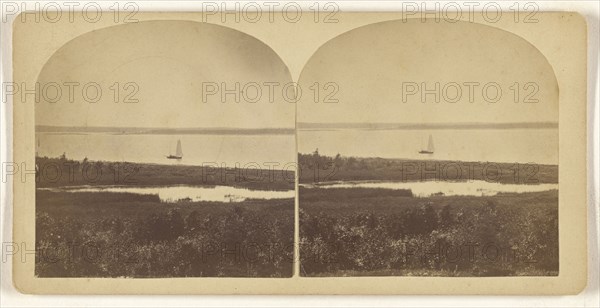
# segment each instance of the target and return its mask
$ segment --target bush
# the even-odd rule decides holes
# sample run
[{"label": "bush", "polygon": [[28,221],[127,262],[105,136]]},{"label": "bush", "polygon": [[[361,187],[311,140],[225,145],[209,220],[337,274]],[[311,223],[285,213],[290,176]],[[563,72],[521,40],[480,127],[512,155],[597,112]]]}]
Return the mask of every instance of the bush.
[{"label": "bush", "polygon": [[531,275],[558,275],[558,205],[556,192],[544,192],[490,197],[462,197],[406,198],[384,199],[383,205],[378,197],[368,198],[342,199],[336,202],[305,202],[301,193],[300,223],[302,274],[309,276],[379,275],[496,276]]}]

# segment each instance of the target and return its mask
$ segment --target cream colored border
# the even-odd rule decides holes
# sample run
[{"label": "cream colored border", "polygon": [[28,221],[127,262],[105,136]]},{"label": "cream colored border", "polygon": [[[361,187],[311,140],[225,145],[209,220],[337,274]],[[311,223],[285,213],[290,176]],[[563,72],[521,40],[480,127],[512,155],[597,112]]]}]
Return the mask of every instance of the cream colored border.
[{"label": "cream colored border", "polygon": [[[72,278],[37,278],[33,276],[34,262],[21,263],[19,254],[13,258],[13,276],[15,288],[25,293],[56,294],[516,294],[576,294],[585,287],[587,270],[587,235],[586,90],[586,37],[586,22],[578,13],[538,13],[539,24],[515,23],[506,12],[500,22],[492,24],[476,19],[476,21],[510,31],[528,40],[543,53],[554,68],[560,89],[559,138],[559,185],[560,276],[554,277],[452,278],[434,277],[303,278],[299,277],[275,279],[259,278],[181,278],[147,279]],[[314,50],[331,38],[356,27],[379,21],[403,18],[400,13],[339,13],[337,24],[317,24],[310,21],[295,23],[227,23],[223,25],[243,31],[262,40],[274,49],[288,65],[295,79]],[[70,39],[92,30],[114,25],[113,20],[105,19],[97,23],[20,23],[14,22],[13,58],[14,82],[33,84],[42,66],[52,53]],[[25,243],[27,247],[34,247],[35,205],[35,181],[17,181],[13,181],[13,242]],[[14,130],[13,161],[34,166],[34,115],[32,102],[15,103],[13,118]],[[202,21],[202,15],[195,13],[138,13],[135,18],[141,20],[169,19]]]}]

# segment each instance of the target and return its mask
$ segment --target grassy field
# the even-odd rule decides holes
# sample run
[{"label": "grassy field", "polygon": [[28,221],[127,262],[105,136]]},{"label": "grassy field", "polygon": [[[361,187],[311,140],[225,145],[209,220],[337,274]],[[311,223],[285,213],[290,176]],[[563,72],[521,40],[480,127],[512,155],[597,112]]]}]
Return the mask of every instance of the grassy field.
[{"label": "grassy field", "polygon": [[[248,200],[236,203],[180,201],[176,203],[161,202],[157,195],[141,195],[125,193],[97,192],[57,192],[36,190],[36,275],[40,277],[291,277],[293,268],[294,199]],[[219,180],[203,181],[200,167],[167,166],[132,164],[74,162],[66,159],[37,159],[40,170],[49,165],[67,166],[61,170],[63,176],[52,182],[49,176],[38,174],[38,187],[52,187],[68,185],[120,185],[145,186],[183,184],[194,185],[225,185],[258,189],[281,190],[293,189],[294,185],[281,177],[262,182],[250,182],[237,179],[224,183]],[[123,182],[115,182],[112,176],[115,168],[138,167],[138,171]],[[94,164],[105,176],[91,183],[81,172],[87,164]]]},{"label": "grassy field", "polygon": [[308,189],[300,188],[300,199],[301,273],[306,276],[362,276],[377,275],[465,276],[558,275],[558,191],[514,194],[502,194],[487,197],[443,196],[416,198],[408,196],[346,194],[347,189]]},{"label": "grassy field", "polygon": [[299,154],[298,159],[300,183],[310,183],[340,181],[391,181],[408,182],[434,180],[441,181],[458,181],[481,180],[509,184],[525,184],[558,183],[558,165],[510,163],[449,161],[439,160],[417,160],[349,157],[339,156],[333,157],[323,156],[316,153],[311,154]]},{"label": "grassy field", "polygon": [[[300,188],[300,238],[301,276],[471,276],[558,275],[558,190],[529,193],[506,193],[488,197],[466,196],[435,196],[424,198],[414,197],[411,191],[369,188]],[[164,203],[157,196],[101,192],[72,193],[38,190],[36,194],[36,274],[41,277],[286,277],[292,276],[294,200],[247,200],[241,203],[191,202]],[[212,177],[206,177],[202,167],[171,166],[98,162],[78,162],[65,159],[38,158],[38,187],[82,185],[119,185],[148,186],[181,184],[194,185],[225,185],[258,189],[283,190],[294,189],[293,173],[275,173],[265,181],[248,180],[231,175],[233,170],[211,170]],[[410,180],[393,172],[394,166],[406,167],[407,161],[318,157],[318,163],[301,156],[299,160],[305,183],[322,182],[322,178],[313,178],[315,167],[323,162],[337,163],[336,172],[328,181],[355,180]],[[559,169],[555,166],[540,166],[537,174],[539,183],[557,183]],[[85,174],[86,165],[93,165],[103,175],[93,182]],[[497,182],[509,182],[509,175],[499,176]],[[218,173],[223,171],[229,174],[223,182]],[[52,168],[61,176],[50,175]]]},{"label": "grassy field", "polygon": [[[322,188],[301,186],[299,192],[300,216],[300,247],[301,275],[307,276],[558,276],[558,190],[526,193],[503,193],[492,196],[446,196],[414,197],[410,190],[398,190],[370,188]],[[394,169],[413,161],[328,157],[299,154],[300,167],[304,169],[301,182],[308,183],[351,180],[356,181],[417,181],[429,179],[418,176],[405,178]],[[558,179],[558,166],[539,166],[537,176],[538,183],[556,183]],[[337,164],[336,172],[326,179],[313,177],[317,165]],[[507,175],[498,177],[495,182],[511,183],[512,179]],[[510,165],[497,163],[502,174]],[[429,164],[437,162],[416,161]]]},{"label": "grassy field", "polygon": [[266,190],[294,190],[295,175],[293,171],[258,169],[217,168],[210,166],[165,165],[93,161],[77,161],[64,158],[57,158],[37,157],[36,162],[39,171],[36,178],[36,184],[38,188],[64,186],[95,185],[121,185],[144,186],[191,185],[201,185],[208,186],[221,185]]},{"label": "grassy field", "polygon": [[294,199],[270,200],[249,200],[239,203],[193,202],[170,204],[161,203],[157,196],[114,193],[77,193],[38,191],[36,197],[36,241],[37,245],[36,274],[41,277],[202,277],[206,276],[245,277],[287,277],[292,276]]}]

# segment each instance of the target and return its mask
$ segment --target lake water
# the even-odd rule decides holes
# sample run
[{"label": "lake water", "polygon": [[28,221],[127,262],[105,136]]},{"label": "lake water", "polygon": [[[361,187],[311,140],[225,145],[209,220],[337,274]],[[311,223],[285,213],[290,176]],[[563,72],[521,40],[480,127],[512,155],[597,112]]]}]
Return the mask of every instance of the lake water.
[{"label": "lake water", "polygon": [[[392,130],[298,130],[298,151],[302,153],[311,153],[318,148],[321,154],[333,156],[339,153],[344,156],[420,159],[521,163],[558,164],[558,129],[444,129],[422,130],[414,129]],[[230,135],[192,134],[178,135],[156,134],[66,133],[36,133],[39,145],[36,150],[39,156],[57,157],[65,153],[67,158],[81,160],[86,157],[90,160],[165,164],[198,165],[205,163],[215,163],[233,168],[237,162],[242,166],[252,163],[262,165],[274,162],[282,166],[296,161],[295,135]],[[178,138],[182,141],[183,160],[169,160],[164,157],[174,153]],[[435,153],[423,155],[417,152],[427,147],[427,140],[431,133],[435,147]]]},{"label": "lake water", "polygon": [[[217,163],[219,165],[224,164],[228,167],[234,167],[237,162],[242,166],[252,163],[258,163],[261,167],[266,163],[276,162],[282,166],[288,163],[295,162],[295,135],[222,135],[200,134],[171,135],[163,134],[121,134],[99,133],[37,133],[36,136],[39,141],[38,156],[58,157],[64,153],[68,159],[82,160],[86,157],[93,161],[102,161],[192,165],[197,165]],[[178,138],[182,141],[183,159],[179,160],[165,159],[167,155],[174,154]]]},{"label": "lake water", "polygon": [[[339,153],[344,156],[446,160],[519,163],[558,164],[558,129],[546,128],[542,129],[438,129],[426,130],[414,129],[392,130],[367,130],[351,129],[329,130],[298,130],[298,150],[302,153],[311,153],[318,148],[320,154],[331,156]],[[434,154],[418,154],[420,150],[427,148],[428,136],[432,134],[435,150]]]},{"label": "lake water", "polygon": [[[342,182],[318,185],[319,188],[372,188],[395,189],[410,189],[415,197],[428,197],[440,193],[446,196],[492,196],[501,193],[513,193],[536,192],[558,189],[558,184],[538,184],[534,185],[518,184],[506,184],[486,182],[487,181],[473,180],[475,181],[461,182],[427,181],[419,182]],[[301,186],[308,187],[316,187],[313,185],[301,184]]]},{"label": "lake water", "polygon": [[182,200],[187,200],[196,202],[201,201],[224,202],[241,202],[250,199],[279,199],[294,198],[295,194],[295,190],[283,191],[251,190],[249,189],[224,186],[204,187],[194,186],[179,185],[177,186],[155,187],[136,187],[114,186],[92,187],[94,186],[73,187],[51,188],[39,188],[43,190],[77,193],[78,192],[99,192],[130,193],[144,195],[157,195],[162,202],[176,202]]}]

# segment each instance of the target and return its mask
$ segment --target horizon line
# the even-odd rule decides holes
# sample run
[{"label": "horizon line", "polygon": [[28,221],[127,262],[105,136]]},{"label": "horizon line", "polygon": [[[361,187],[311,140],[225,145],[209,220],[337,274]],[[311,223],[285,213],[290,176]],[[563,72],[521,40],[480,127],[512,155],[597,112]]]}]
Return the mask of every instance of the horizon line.
[{"label": "horizon line", "polygon": [[229,127],[191,127],[171,128],[149,127],[124,127],[102,126],[65,126],[43,125],[35,125],[35,132],[47,132],[51,133],[72,132],[85,132],[108,133],[141,134],[164,133],[178,133],[182,134],[191,133],[270,133],[293,134],[295,129],[294,127],[286,128],[279,127],[269,128],[251,128]]},{"label": "horizon line", "polygon": [[470,128],[474,129],[497,128],[504,128],[508,129],[513,128],[558,128],[559,122],[543,121],[545,122],[500,122],[496,123],[476,122],[467,122],[453,123],[449,122],[431,123],[412,123],[378,122],[344,122],[334,123],[312,122],[298,122],[297,129],[317,129],[321,128],[336,129],[350,128],[355,129],[418,129],[422,128],[431,129],[456,128]]}]

